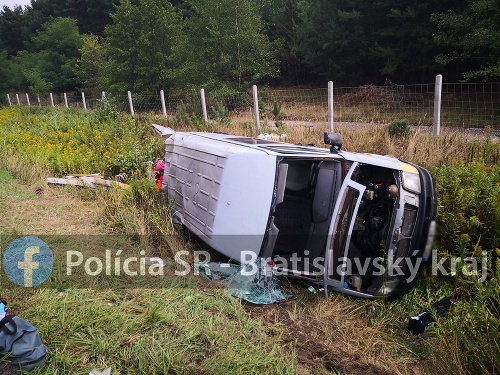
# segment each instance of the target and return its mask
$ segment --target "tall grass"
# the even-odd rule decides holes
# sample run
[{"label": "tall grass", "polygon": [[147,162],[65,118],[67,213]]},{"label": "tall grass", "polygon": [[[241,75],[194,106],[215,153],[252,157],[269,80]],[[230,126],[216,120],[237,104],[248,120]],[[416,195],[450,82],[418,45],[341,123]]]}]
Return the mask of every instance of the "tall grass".
[{"label": "tall grass", "polygon": [[246,373],[251,374],[268,373],[295,374],[293,352],[287,353],[281,350],[276,339],[267,338],[268,329],[260,320],[250,319],[238,301],[229,296],[223,289],[204,290],[202,285],[193,284],[193,279],[172,279],[176,284],[168,284],[163,289],[131,289],[118,292],[109,290],[71,289],[62,292],[52,289],[42,290],[22,300],[17,293],[7,292],[2,295],[10,301],[19,301],[12,304],[12,311],[22,311],[23,318],[35,323],[50,352],[46,365],[36,373],[43,374],[88,374],[90,369],[112,367],[112,374],[161,374],[176,373],[195,374]]},{"label": "tall grass", "polygon": [[[500,162],[500,149],[498,142],[494,140],[491,127],[485,127],[484,136],[471,135],[457,130],[445,128],[440,136],[436,137],[425,129],[408,132],[406,136],[400,137],[391,136],[388,131],[388,126],[344,124],[334,124],[334,130],[340,133],[343,138],[343,149],[347,151],[360,152],[366,152],[392,156],[421,165],[429,169],[459,161],[471,162],[480,159],[487,164],[496,164]],[[309,144],[319,147],[326,147],[323,143],[323,132],[327,130],[326,122],[322,125],[312,124],[280,122],[279,130],[274,126],[274,122],[262,121],[260,132],[265,133],[278,132],[287,134],[286,142],[297,144]],[[180,124],[161,118],[156,119],[156,122],[166,126],[170,126],[179,131],[191,131],[195,129],[203,131],[215,131],[244,136],[257,136],[255,126],[251,117],[236,117],[222,122],[214,122],[202,126],[198,124],[196,128],[189,122]]]},{"label": "tall grass", "polygon": [[[111,104],[95,111],[86,113],[77,110],[63,109],[11,107],[2,109],[0,113],[0,151],[9,158],[1,163],[10,168],[14,168],[19,178],[29,178],[24,169],[34,165],[48,173],[58,176],[74,173],[104,173],[106,177],[112,177],[120,172],[135,173],[143,173],[147,161],[159,152],[162,147],[160,142],[151,132],[150,125],[141,124],[111,109]],[[12,155],[17,156],[19,165],[15,165],[16,160],[12,159]]]}]

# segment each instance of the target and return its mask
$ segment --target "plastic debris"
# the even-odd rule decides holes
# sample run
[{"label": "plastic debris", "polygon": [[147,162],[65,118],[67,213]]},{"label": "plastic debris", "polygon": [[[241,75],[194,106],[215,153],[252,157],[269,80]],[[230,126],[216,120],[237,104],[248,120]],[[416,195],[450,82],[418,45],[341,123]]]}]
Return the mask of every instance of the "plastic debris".
[{"label": "plastic debris", "polygon": [[7,302],[4,300],[0,298],[0,320],[4,318],[8,313]]},{"label": "plastic debris", "polygon": [[257,138],[260,139],[262,139],[274,141],[279,141],[284,142],[286,139],[287,135],[285,134],[277,135],[279,134],[273,133],[260,133]]},{"label": "plastic debris", "polygon": [[294,294],[284,289],[276,275],[271,265],[267,263],[264,259],[258,258],[254,262],[241,265],[236,264],[211,262],[205,263],[194,263],[194,270],[209,280],[215,280],[225,285],[232,296],[242,299],[251,303],[260,305],[281,303],[295,298]]},{"label": "plastic debris", "polygon": [[[429,328],[430,324],[436,321],[431,311],[423,311],[423,312],[413,316],[409,318],[408,328],[412,333],[416,334],[420,334],[426,332]],[[446,316],[452,308],[457,304],[457,300],[450,297],[446,297],[433,304],[430,310],[434,310],[436,317],[441,318]]]},{"label": "plastic debris", "polygon": [[121,183],[125,184],[126,182],[127,184],[127,178],[126,174],[122,173],[115,175],[115,181]]},{"label": "plastic debris", "polygon": [[166,262],[164,259],[157,257],[145,257],[144,260],[145,265],[147,266],[152,265],[156,265],[162,268],[166,266]]},{"label": "plastic debris", "polygon": [[435,321],[435,320],[431,313],[427,311],[423,312],[413,316],[409,320],[408,329],[415,334],[420,334],[425,332],[429,329],[429,325]]},{"label": "plastic debris", "polygon": [[111,373],[111,367],[108,368],[102,371],[96,369],[92,369],[89,375],[110,375]]}]

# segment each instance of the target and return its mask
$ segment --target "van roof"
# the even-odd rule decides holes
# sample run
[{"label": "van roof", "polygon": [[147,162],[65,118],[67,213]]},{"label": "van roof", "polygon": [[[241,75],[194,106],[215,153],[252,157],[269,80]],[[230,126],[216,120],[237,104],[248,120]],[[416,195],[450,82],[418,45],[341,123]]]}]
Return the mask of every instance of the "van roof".
[{"label": "van roof", "polygon": [[191,132],[187,134],[214,140],[250,148],[257,151],[261,151],[271,155],[287,157],[325,158],[340,159],[340,158],[351,161],[356,161],[365,164],[369,164],[392,169],[401,170],[408,170],[409,164],[405,163],[394,157],[368,153],[360,153],[344,151],[337,153],[331,153],[328,148],[322,148],[311,146],[294,144],[263,139],[225,134],[221,133]]}]

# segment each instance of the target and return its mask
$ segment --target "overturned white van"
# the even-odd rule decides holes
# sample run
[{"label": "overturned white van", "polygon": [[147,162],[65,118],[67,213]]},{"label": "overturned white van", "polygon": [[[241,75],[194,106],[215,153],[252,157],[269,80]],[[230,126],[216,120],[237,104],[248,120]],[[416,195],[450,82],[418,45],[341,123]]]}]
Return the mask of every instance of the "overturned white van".
[{"label": "overturned white van", "polygon": [[240,263],[253,262],[258,256],[267,260],[278,273],[307,279],[324,287],[326,293],[331,290],[367,298],[398,296],[408,291],[415,281],[430,253],[435,230],[436,200],[435,182],[430,173],[421,167],[390,157],[341,151],[341,141],[337,134],[325,133],[325,142],[332,145],[331,150],[224,134],[170,131],[166,140],[165,171],[162,189],[173,201],[173,217],[215,250]]}]

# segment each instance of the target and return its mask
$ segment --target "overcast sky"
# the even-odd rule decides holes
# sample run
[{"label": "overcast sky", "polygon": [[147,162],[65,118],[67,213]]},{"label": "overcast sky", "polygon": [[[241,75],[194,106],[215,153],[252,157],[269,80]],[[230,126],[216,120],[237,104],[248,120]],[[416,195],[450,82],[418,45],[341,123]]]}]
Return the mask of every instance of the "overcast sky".
[{"label": "overcast sky", "polygon": [[0,0],[0,9],[4,9],[3,8],[5,5],[12,9],[13,9],[15,5],[20,5],[24,7],[24,6],[29,5],[31,4],[31,0]]}]

